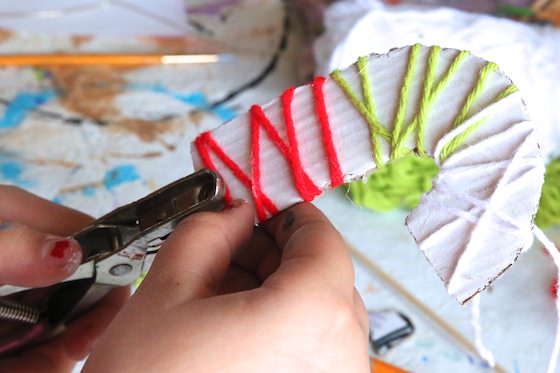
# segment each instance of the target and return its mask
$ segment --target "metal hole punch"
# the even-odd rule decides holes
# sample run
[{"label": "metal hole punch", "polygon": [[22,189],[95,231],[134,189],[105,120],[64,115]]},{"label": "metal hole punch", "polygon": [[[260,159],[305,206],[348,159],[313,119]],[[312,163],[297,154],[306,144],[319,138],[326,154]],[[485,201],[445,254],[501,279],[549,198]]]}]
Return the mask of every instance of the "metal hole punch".
[{"label": "metal hole punch", "polygon": [[30,324],[36,324],[39,319],[39,313],[37,310],[18,303],[9,301],[4,299],[0,299],[0,320],[6,320],[13,321],[22,322]]},{"label": "metal hole punch", "polygon": [[178,180],[133,203],[120,207],[95,221],[89,226],[72,236],[80,243],[83,250],[83,260],[77,271],[70,277],[62,282],[46,288],[26,288],[7,285],[0,286],[0,356],[15,352],[23,347],[35,344],[54,336],[61,330],[63,325],[88,310],[112,288],[132,284],[146,270],[148,253],[154,253],[182,220],[198,211],[217,211],[223,209],[225,188],[221,179],[214,171],[204,169]]}]

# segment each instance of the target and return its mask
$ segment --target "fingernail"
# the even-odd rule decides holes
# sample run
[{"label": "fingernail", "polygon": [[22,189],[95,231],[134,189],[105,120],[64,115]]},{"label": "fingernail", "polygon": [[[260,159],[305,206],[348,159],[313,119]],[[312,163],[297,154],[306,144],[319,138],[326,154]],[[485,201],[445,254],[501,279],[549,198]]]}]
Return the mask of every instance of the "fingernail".
[{"label": "fingernail", "polygon": [[236,199],[231,202],[231,208],[237,208],[242,206],[248,204],[248,202],[242,199]]},{"label": "fingernail", "polygon": [[43,259],[50,267],[61,268],[70,273],[74,272],[81,263],[82,255],[82,251],[80,246],[76,240],[50,236],[49,236],[48,235],[43,246]]}]

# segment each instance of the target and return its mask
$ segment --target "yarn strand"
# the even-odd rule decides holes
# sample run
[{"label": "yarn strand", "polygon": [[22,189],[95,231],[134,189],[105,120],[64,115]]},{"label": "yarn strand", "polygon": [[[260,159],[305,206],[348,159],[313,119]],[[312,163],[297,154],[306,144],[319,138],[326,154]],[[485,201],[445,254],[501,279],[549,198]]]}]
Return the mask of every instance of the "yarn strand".
[{"label": "yarn strand", "polygon": [[495,367],[496,363],[495,358],[492,352],[484,345],[482,337],[482,329],[480,321],[480,294],[476,294],[471,300],[471,316],[470,320],[473,331],[474,337],[475,346],[477,351],[481,358],[487,362],[490,367]]},{"label": "yarn strand", "polygon": [[[440,156],[440,162],[442,162],[446,159],[453,153],[470,137],[473,132],[477,129],[488,119],[484,117],[466,128],[464,131],[457,135],[446,144],[442,149]],[[496,96],[492,103],[496,103],[502,100],[512,94],[518,91],[517,87],[513,85],[510,85]],[[470,118],[464,117],[460,123]]]},{"label": "yarn strand", "polygon": [[[436,68],[440,54],[441,48],[436,46],[432,47],[428,55],[421,100],[418,112],[408,126],[404,126],[404,119],[411,85],[419,56],[420,45],[416,44],[410,48],[409,61],[405,73],[400,91],[399,102],[394,119],[393,129],[391,133],[378,119],[371,91],[371,81],[368,71],[368,56],[360,57],[356,65],[361,87],[362,99],[358,98],[350,85],[339,70],[334,71],[331,76],[342,90],[353,105],[366,121],[370,128],[373,156],[377,169],[385,166],[379,142],[379,136],[390,142],[392,148],[390,158],[393,161],[403,157],[405,153],[402,148],[412,134],[417,130],[416,151],[419,155],[426,155],[424,138],[428,112],[438,96],[455,75],[465,58],[470,54],[466,51],[462,51],[457,54],[442,77],[435,83]],[[467,116],[471,107],[484,88],[486,79],[498,67],[493,63],[488,63],[481,70],[477,81],[454,122],[461,123]],[[471,134],[478,126],[466,133],[465,137]]]},{"label": "yarn strand", "polygon": [[[261,222],[267,219],[268,214],[273,215],[279,212],[278,208],[266,194],[262,187],[261,136],[261,128],[265,132],[283,157],[288,163],[293,175],[294,185],[299,194],[304,201],[311,201],[322,191],[312,180],[303,167],[295,127],[292,110],[292,105],[295,89],[290,87],[281,95],[282,111],[288,142],[282,139],[278,131],[272,124],[260,106],[256,105],[252,106],[249,113],[251,140],[251,160],[251,176],[247,175],[234,160],[229,157],[224,150],[213,138],[210,132],[204,132],[195,139],[195,145],[205,166],[218,172],[217,168],[210,155],[211,151],[252,194],[258,218]],[[344,181],[337,154],[332,137],[332,133],[324,100],[323,86],[325,77],[319,77],[314,80],[311,87],[315,100],[315,108],[327,157],[332,187],[338,186]],[[228,187],[226,185],[226,202],[231,202],[232,197]]]},{"label": "yarn strand", "polygon": [[408,65],[406,71],[401,88],[398,108],[395,115],[392,140],[392,150],[391,159],[393,160],[399,157],[401,152],[400,149],[405,141],[401,141],[401,128],[402,128],[408,101],[409,92],[418,58],[419,51],[421,47],[420,44],[416,44],[411,47]]},{"label": "yarn strand", "polygon": [[[533,230],[534,235],[543,245],[552,258],[553,262],[557,269],[557,277],[560,278],[560,253],[554,244],[544,233],[538,226],[534,225]],[[554,343],[549,362],[547,373],[553,373],[555,372],[560,351],[560,297],[556,297],[556,310],[557,322]]]},{"label": "yarn strand", "polygon": [[335,188],[343,183],[343,174],[341,170],[336,149],[334,145],[332,133],[324,97],[323,90],[324,83],[326,79],[321,76],[315,78],[312,84],[315,101],[315,109],[321,128],[322,133],[323,145],[326,151],[329,165],[329,169],[331,180],[331,188]]},{"label": "yarn strand", "polygon": [[[422,155],[425,155],[425,149],[424,140],[425,128],[427,121],[427,114],[433,104],[442,91],[456,74],[460,66],[464,60],[470,53],[466,51],[461,51],[453,60],[448,69],[440,80],[436,83],[435,87],[427,89],[429,88],[425,85],[433,83],[429,79],[424,81],[425,86],[424,91],[428,91],[429,95],[423,96],[421,103],[421,107],[415,118],[400,141],[406,142],[408,138],[416,129],[418,130],[417,141],[417,152]],[[440,47],[432,47],[432,51],[428,58],[428,66],[433,63],[432,69],[434,69],[433,74],[435,74],[435,68],[440,51]]]},{"label": "yarn strand", "polygon": [[431,105],[432,99],[432,89],[434,82],[435,73],[441,49],[439,46],[435,46],[431,48],[426,69],[426,73],[424,81],[423,91],[418,113],[413,123],[417,128],[417,140],[416,144],[418,153],[423,156],[425,156],[425,124],[427,120],[427,114]]}]

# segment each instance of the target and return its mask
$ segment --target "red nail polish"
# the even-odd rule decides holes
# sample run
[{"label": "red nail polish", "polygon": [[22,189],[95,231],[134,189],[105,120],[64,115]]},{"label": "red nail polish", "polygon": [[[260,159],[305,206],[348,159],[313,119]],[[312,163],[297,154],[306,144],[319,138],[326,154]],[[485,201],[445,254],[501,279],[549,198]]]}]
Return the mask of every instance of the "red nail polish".
[{"label": "red nail polish", "polygon": [[57,259],[63,259],[67,256],[67,252],[71,249],[71,245],[69,241],[67,240],[61,240],[56,242],[50,252],[50,256]]},{"label": "red nail polish", "polygon": [[45,241],[43,248],[42,257],[46,264],[51,267],[61,268],[70,273],[74,272],[81,262],[82,256],[82,251],[77,241],[54,236],[48,236]]}]

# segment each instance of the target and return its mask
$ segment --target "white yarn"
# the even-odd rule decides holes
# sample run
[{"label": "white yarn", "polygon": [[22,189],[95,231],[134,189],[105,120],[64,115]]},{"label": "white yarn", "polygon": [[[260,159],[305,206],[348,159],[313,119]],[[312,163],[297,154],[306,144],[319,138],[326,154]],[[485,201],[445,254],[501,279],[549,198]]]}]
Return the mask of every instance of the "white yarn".
[{"label": "white yarn", "polygon": [[471,316],[470,320],[473,331],[475,344],[476,349],[480,356],[487,362],[490,367],[495,367],[495,359],[493,354],[484,344],[482,340],[482,329],[480,321],[480,294],[476,294],[471,300]]},{"label": "white yarn", "polygon": [[[475,208],[491,212],[500,218],[503,223],[507,223],[501,228],[512,232],[512,227],[519,229],[518,224],[513,217],[508,216],[492,208],[491,204],[470,195],[453,190],[448,186],[443,183],[437,183],[434,187],[457,199],[463,200],[475,206]],[[482,340],[482,329],[480,323],[480,294],[476,294],[471,301],[471,324],[474,336],[476,349],[480,356],[492,367],[495,365],[495,359],[491,351],[486,348]],[[557,268],[557,275],[560,279],[560,253],[554,244],[542,231],[538,226],[534,225],[532,233],[537,240],[541,242],[552,258],[554,263]],[[559,355],[560,355],[560,297],[556,297],[556,304],[557,324],[554,343],[549,362],[547,373],[554,373],[556,369]],[[446,206],[442,203],[441,207],[455,215],[473,223],[477,223],[478,219],[473,213]],[[527,246],[531,246],[532,238],[527,240]]]},{"label": "white yarn", "polygon": [[[498,218],[499,224],[491,224],[487,227],[506,234],[518,234],[530,236],[530,232],[525,232],[524,224],[513,217],[505,214],[491,204],[491,200],[482,200],[467,193],[456,190],[441,180],[435,180],[433,183],[433,189],[437,190],[443,194],[450,197],[455,200],[466,202],[472,205],[473,209],[466,211],[453,207],[443,201],[438,201],[437,206],[442,210],[447,211],[451,214],[464,219],[474,224],[478,224],[479,219],[478,211],[485,211],[489,212]],[[532,238],[527,240],[526,246],[532,245]]]},{"label": "white yarn", "polygon": [[434,161],[438,167],[441,167],[440,156],[443,149],[452,139],[461,134],[472,125],[493,115],[501,115],[505,107],[509,108],[514,107],[518,101],[520,96],[520,92],[515,92],[487,106],[477,113],[471,116],[457,127],[444,134],[437,142],[433,154]]},{"label": "white yarn", "polygon": [[[554,344],[548,366],[547,373],[554,373],[556,369],[557,365],[558,358],[560,351],[560,297],[556,297],[556,302],[557,324]],[[552,241],[551,242],[541,229],[535,225],[533,228],[533,233],[536,238],[541,242],[552,258],[554,263],[557,268],[559,279],[560,277],[560,253]]]},{"label": "white yarn", "polygon": [[[501,222],[506,223],[501,227],[494,227],[503,229],[511,233],[512,227],[516,230],[520,230],[519,224],[514,218],[494,209],[491,204],[465,193],[459,192],[452,189],[444,183],[440,182],[433,186],[448,195],[467,202],[475,206],[475,208],[492,213],[499,217]],[[484,344],[482,340],[482,330],[480,322],[480,294],[476,294],[471,301],[471,319],[470,319],[475,341],[475,346],[480,356],[492,367],[495,365],[495,359],[492,353]],[[531,238],[527,240],[527,245],[530,246],[532,242],[532,236],[542,243],[552,258],[558,272],[558,278],[560,278],[560,253],[552,241],[551,242],[538,226],[534,225],[532,231]],[[560,355],[560,297],[557,297],[556,302],[557,324],[555,339],[548,366],[547,373],[554,373],[556,369],[559,355]],[[446,207],[442,202],[442,207],[449,211],[453,214],[475,224],[479,220],[472,212],[460,210],[456,208]]]}]

